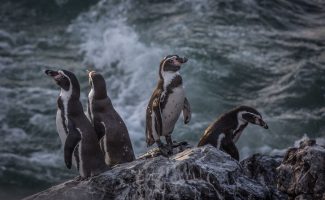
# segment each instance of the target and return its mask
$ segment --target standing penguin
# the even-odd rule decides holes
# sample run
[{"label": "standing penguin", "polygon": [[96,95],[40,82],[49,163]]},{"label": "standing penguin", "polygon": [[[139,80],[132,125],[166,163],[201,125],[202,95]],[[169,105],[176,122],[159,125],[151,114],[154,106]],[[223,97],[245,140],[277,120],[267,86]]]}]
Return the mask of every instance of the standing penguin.
[{"label": "standing penguin", "polygon": [[103,152],[105,156],[105,160],[106,164],[111,166],[114,165],[133,161],[135,157],[128,131],[126,126],[119,114],[115,110],[110,99],[107,94],[106,85],[105,81],[102,75],[92,70],[89,74],[89,81],[91,88],[88,98],[88,115],[94,127],[100,141],[100,145]]},{"label": "standing penguin", "polygon": [[[191,111],[189,103],[185,95],[182,78],[179,72],[182,64],[187,62],[187,58],[182,58],[177,55],[168,55],[160,62],[159,73],[159,77],[158,84],[151,97],[146,111],[146,141],[148,146],[150,146],[156,142],[162,154],[166,156],[169,154],[172,154],[172,149],[173,143],[171,137],[173,130],[181,112],[183,111],[184,122],[185,124],[189,123],[191,116]],[[164,146],[160,139],[161,136],[165,136],[165,137],[168,146]]]},{"label": "standing penguin", "polygon": [[263,120],[261,114],[255,109],[251,107],[245,106],[240,106],[222,115],[212,124],[206,129],[204,134],[201,138],[199,142],[198,146],[203,146],[207,144],[211,144],[215,147],[224,151],[231,155],[231,156],[237,160],[239,160],[239,153],[237,148],[235,144],[238,140],[242,132],[249,123],[259,125],[268,130],[267,124]]},{"label": "standing penguin", "polygon": [[[52,77],[61,88],[61,93],[57,100],[58,108],[56,120],[56,123],[59,135],[64,146],[64,157],[66,166],[70,169],[72,164],[72,157],[74,153],[77,163],[77,167],[82,178],[85,178],[96,175],[108,169],[105,163],[103,154],[101,153],[96,134],[90,122],[85,115],[83,109],[81,102],[79,101],[80,93],[80,86],[78,81],[74,74],[66,70],[52,71],[54,70],[46,70],[45,72],[48,76]],[[75,155],[77,151],[78,155]]]}]

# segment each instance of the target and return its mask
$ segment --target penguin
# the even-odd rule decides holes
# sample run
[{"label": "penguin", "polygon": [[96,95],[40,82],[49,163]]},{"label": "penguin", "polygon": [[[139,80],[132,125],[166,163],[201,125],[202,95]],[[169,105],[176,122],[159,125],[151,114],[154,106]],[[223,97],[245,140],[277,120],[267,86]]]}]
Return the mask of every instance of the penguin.
[{"label": "penguin", "polygon": [[61,92],[58,98],[57,103],[58,108],[57,112],[56,121],[57,129],[62,142],[64,146],[64,158],[67,169],[71,169],[73,155],[77,162],[77,168],[80,174],[81,178],[87,178],[98,174],[109,169],[105,164],[104,157],[100,149],[95,131],[90,122],[84,113],[82,105],[79,99],[80,97],[80,86],[76,77],[72,72],[65,70],[60,70],[56,71],[52,70],[45,70],[45,74],[51,77],[55,80],[56,84],[60,86]]},{"label": "penguin", "polygon": [[[183,80],[179,72],[181,65],[187,62],[187,58],[183,58],[176,55],[168,55],[160,62],[158,83],[149,101],[146,111],[146,142],[148,147],[157,142],[158,147],[163,155],[166,156],[172,154],[173,143],[171,137],[173,130],[181,112],[183,112],[184,123],[187,124],[191,121],[191,108],[188,100],[186,97],[183,85]],[[160,139],[161,136],[165,136],[167,146],[162,143]]]},{"label": "penguin", "polygon": [[235,144],[238,140],[246,126],[250,123],[258,125],[268,130],[268,126],[265,121],[263,121],[261,114],[255,109],[251,107],[247,106],[239,106],[223,114],[213,123],[206,129],[198,144],[198,147],[203,146],[207,144],[210,144],[215,147],[231,155],[234,159],[239,160],[239,153],[237,148]]},{"label": "penguin", "polygon": [[135,161],[135,157],[132,145],[127,128],[124,122],[120,116],[114,108],[110,99],[107,94],[106,85],[105,81],[102,75],[94,71],[88,72],[89,79],[89,83],[91,87],[88,97],[88,115],[94,127],[99,139],[102,152],[104,153],[105,159],[106,164],[110,166],[127,162]]}]

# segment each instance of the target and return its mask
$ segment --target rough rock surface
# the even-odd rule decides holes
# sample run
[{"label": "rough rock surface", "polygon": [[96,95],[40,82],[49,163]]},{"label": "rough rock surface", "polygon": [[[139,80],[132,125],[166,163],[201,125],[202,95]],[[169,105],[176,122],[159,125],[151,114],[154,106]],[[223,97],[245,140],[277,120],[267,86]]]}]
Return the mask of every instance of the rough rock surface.
[{"label": "rough rock surface", "polygon": [[80,200],[94,199],[98,200],[111,199],[149,199],[171,199],[175,200],[182,199],[223,199],[227,200],[262,199],[274,200],[283,199],[308,200],[325,200],[325,148],[315,144],[315,140],[303,140],[298,148],[289,148],[284,158],[280,156],[269,156],[256,154],[244,160],[239,163],[227,154],[209,145],[198,148],[190,148],[186,145],[179,146],[175,155],[168,158],[159,155],[159,151],[155,150],[148,152],[135,161],[116,166],[109,171],[85,181],[72,180],[26,198],[29,200],[36,199],[55,200],[59,199]]},{"label": "rough rock surface", "polygon": [[148,159],[139,159],[132,162],[116,166],[111,170],[89,180],[85,181],[69,181],[34,195],[25,199],[67,199],[71,200],[100,199],[198,199],[260,199],[270,199],[271,195],[269,189],[262,184],[246,176],[243,169],[239,163],[223,152],[218,150],[211,146],[205,146],[205,147],[188,149],[169,158],[160,156]]},{"label": "rough rock surface", "polygon": [[267,188],[268,188],[271,194],[271,199],[277,200],[288,199],[288,196],[284,193],[278,190],[277,187],[277,178],[276,180],[277,174],[276,169],[279,165],[280,166],[282,159],[283,161],[283,156],[272,156],[257,154],[255,154],[245,159],[240,162],[244,170],[244,172],[248,177],[257,181]]},{"label": "rough rock surface", "polygon": [[301,142],[299,148],[290,148],[287,152],[281,165],[277,169],[277,177],[278,189],[288,194],[290,199],[324,200],[325,198],[325,148],[319,145],[316,145],[315,140],[305,140]]}]

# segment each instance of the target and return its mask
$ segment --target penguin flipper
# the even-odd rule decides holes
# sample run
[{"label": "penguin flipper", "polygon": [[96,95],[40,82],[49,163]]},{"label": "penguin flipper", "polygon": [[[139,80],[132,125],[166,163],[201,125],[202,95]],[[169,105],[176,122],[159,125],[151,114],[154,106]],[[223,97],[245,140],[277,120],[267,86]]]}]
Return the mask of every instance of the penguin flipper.
[{"label": "penguin flipper", "polygon": [[94,120],[94,128],[97,135],[98,140],[100,141],[105,134],[106,133],[106,129],[104,125],[103,126],[103,122],[100,122],[98,119],[97,121],[95,117]]},{"label": "penguin flipper", "polygon": [[160,105],[159,98],[155,98],[152,102],[151,107],[151,111],[146,115],[150,118],[147,121],[146,134],[146,138],[147,146],[150,146],[155,143],[156,140],[159,140],[159,138],[162,132],[162,124],[160,110]]},{"label": "penguin flipper", "polygon": [[208,142],[207,142],[209,137],[211,133],[210,128],[209,130],[209,126],[205,131],[203,135],[200,139],[198,145],[198,147],[206,145]]},{"label": "penguin flipper", "polygon": [[77,129],[75,127],[72,121],[72,120],[69,119],[68,124],[68,133],[64,146],[64,158],[66,166],[69,169],[71,169],[72,163],[72,158],[74,150],[77,145],[81,139],[81,136]]},{"label": "penguin flipper", "polygon": [[162,121],[160,109],[160,102],[157,98],[155,101],[154,99],[153,105],[154,119],[157,135],[160,136],[162,135]]},{"label": "penguin flipper", "polygon": [[191,118],[191,108],[189,102],[187,98],[186,97],[184,101],[183,112],[184,124],[188,124],[190,122]]}]

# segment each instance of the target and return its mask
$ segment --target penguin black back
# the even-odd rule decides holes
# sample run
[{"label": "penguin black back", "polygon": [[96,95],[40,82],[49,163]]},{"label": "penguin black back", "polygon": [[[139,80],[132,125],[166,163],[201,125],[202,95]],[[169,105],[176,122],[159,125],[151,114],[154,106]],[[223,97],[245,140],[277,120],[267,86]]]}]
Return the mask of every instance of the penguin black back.
[{"label": "penguin black back", "polygon": [[112,166],[116,164],[119,164],[132,161],[135,159],[134,153],[132,145],[127,128],[124,122],[120,116],[114,108],[112,103],[110,99],[107,94],[106,87],[106,83],[102,75],[92,70],[89,74],[89,81],[91,88],[88,97],[88,114],[97,134],[98,138],[100,142],[101,149],[105,156],[105,160],[106,164]]},{"label": "penguin black back", "polygon": [[268,128],[267,124],[263,120],[261,114],[255,109],[251,107],[247,106],[240,106],[233,109],[223,114],[213,123],[206,129],[197,146],[202,146],[208,144],[210,144],[217,148],[222,150],[226,152],[239,161],[239,153],[235,145],[241,134],[248,124],[250,123],[262,126],[266,129]]}]

